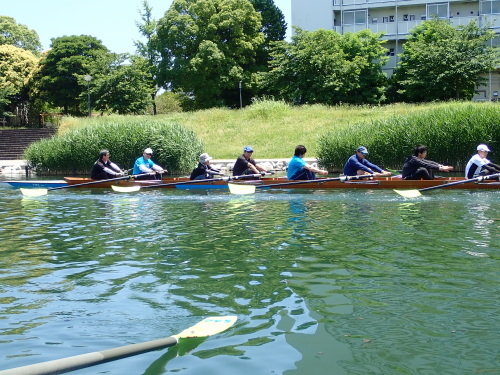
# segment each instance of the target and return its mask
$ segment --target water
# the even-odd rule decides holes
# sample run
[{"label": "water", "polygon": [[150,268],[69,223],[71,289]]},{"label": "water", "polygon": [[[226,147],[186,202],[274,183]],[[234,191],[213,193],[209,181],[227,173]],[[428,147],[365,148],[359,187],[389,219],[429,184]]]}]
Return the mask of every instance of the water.
[{"label": "water", "polygon": [[65,190],[49,192],[45,197],[23,198],[19,190],[0,188],[0,263],[0,370],[170,336],[211,315],[238,315],[238,321],[231,329],[206,339],[185,339],[178,346],[79,370],[74,374],[236,374],[440,374],[500,373],[498,300],[500,192],[436,191],[408,201],[391,191],[259,191],[253,196],[235,196],[225,192],[192,192],[163,189],[126,194],[102,190]]}]

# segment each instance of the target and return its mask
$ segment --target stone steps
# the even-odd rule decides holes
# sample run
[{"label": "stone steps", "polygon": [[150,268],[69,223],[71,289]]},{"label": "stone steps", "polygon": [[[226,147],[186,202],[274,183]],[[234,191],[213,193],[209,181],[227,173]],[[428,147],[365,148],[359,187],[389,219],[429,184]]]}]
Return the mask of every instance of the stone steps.
[{"label": "stone steps", "polygon": [[5,129],[0,131],[0,160],[20,160],[23,158],[23,154],[26,148],[32,143],[44,138],[48,138],[55,134],[56,130],[54,129]]}]

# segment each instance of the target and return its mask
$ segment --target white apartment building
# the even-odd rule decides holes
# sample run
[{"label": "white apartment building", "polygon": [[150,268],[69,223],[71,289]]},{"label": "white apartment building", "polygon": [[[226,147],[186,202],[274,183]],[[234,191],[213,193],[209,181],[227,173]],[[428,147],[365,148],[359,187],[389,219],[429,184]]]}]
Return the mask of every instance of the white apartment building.
[{"label": "white apartment building", "polygon": [[[291,13],[292,25],[311,31],[321,28],[334,30],[341,34],[368,29],[376,33],[384,31],[385,46],[388,50],[389,60],[383,69],[389,77],[398,63],[398,54],[402,53],[402,45],[408,36],[411,29],[433,16],[449,20],[453,26],[467,24],[474,19],[480,27],[488,26],[497,33],[497,37],[490,43],[500,45],[500,0],[454,0],[444,1],[420,0],[291,0]],[[487,74],[488,86],[478,88],[479,93],[475,96],[474,100],[493,100],[498,99],[500,88],[500,68]]]}]

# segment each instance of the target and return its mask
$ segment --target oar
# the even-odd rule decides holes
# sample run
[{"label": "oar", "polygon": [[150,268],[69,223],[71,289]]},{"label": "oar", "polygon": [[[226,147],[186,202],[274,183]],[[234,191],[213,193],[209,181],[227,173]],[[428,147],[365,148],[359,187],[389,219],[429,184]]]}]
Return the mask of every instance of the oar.
[{"label": "oar", "polygon": [[333,181],[339,181],[343,182],[347,181],[373,177],[376,175],[374,174],[370,174],[366,175],[346,176],[314,180],[298,180],[290,182],[279,183],[273,184],[268,184],[256,186],[254,185],[246,185],[234,184],[228,183],[229,190],[233,194],[252,194],[256,192],[256,188],[269,188],[278,186],[282,186],[299,184],[318,183],[320,184],[324,182]]},{"label": "oar", "polygon": [[103,363],[168,347],[175,346],[180,338],[184,338],[207,337],[223,331],[232,326],[237,320],[237,316],[225,316],[221,317],[209,317],[178,334],[165,338],[146,342],[128,345],[96,352],[89,353],[31,365],[0,371],[0,375],[36,375],[59,374],[96,365]]},{"label": "oar", "polygon": [[147,188],[158,188],[172,186],[190,184],[204,183],[208,182],[223,181],[227,181],[240,179],[249,177],[254,178],[261,177],[263,174],[250,174],[252,175],[232,176],[227,176],[219,178],[210,179],[194,180],[161,184],[156,184],[145,186],[138,186],[140,185],[125,187],[113,185],[111,186],[114,191],[121,192],[135,192]]},{"label": "oar", "polygon": [[70,188],[90,185],[97,184],[105,182],[116,181],[125,179],[129,179],[134,176],[127,175],[120,177],[111,179],[101,180],[97,180],[90,182],[70,185],[57,187],[46,189],[42,188],[36,189],[24,188],[20,188],[23,195],[28,196],[38,196],[47,195],[48,191],[64,189]]},{"label": "oar", "polygon": [[398,190],[394,189],[395,192],[402,196],[406,198],[413,198],[421,196],[421,192],[431,190],[449,187],[452,186],[472,182],[479,182],[485,180],[492,179],[500,176],[500,172],[492,175],[480,176],[475,178],[457,181],[441,185],[434,186],[420,189],[416,190],[417,189],[409,190]]}]

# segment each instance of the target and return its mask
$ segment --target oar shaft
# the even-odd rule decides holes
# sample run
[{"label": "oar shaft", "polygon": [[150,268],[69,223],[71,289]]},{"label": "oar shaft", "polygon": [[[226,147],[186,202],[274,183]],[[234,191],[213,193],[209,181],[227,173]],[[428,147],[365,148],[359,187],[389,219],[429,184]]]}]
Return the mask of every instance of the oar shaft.
[{"label": "oar shaft", "polygon": [[334,181],[346,181],[359,179],[366,178],[374,177],[375,175],[371,174],[369,175],[346,176],[339,177],[322,179],[312,180],[299,180],[291,182],[287,182],[274,184],[260,185],[256,187],[259,188],[267,188],[272,187],[292,185],[299,184],[318,183],[320,184],[325,182]]},{"label": "oar shaft", "polygon": [[57,190],[70,188],[90,185],[102,183],[107,182],[116,181],[125,179],[129,179],[134,176],[122,176],[122,177],[110,179],[102,180],[97,180],[89,182],[64,186],[52,188],[47,189],[47,191]]},{"label": "oar shaft", "polygon": [[168,347],[175,346],[178,341],[176,337],[172,336],[171,337],[135,344],[120,347],[61,359],[15,368],[13,369],[0,371],[0,375],[40,375],[59,374],[100,364],[139,354]]},{"label": "oar shaft", "polygon": [[457,181],[441,185],[434,186],[421,189],[419,189],[420,192],[425,191],[443,188],[461,184],[472,182],[476,182],[489,179],[496,178],[496,177],[500,176],[500,172],[496,174],[488,175],[484,176],[481,176],[471,179]]},{"label": "oar shaft", "polygon": [[177,182],[162,184],[158,184],[145,186],[141,186],[141,188],[156,188],[160,187],[173,186],[189,184],[205,183],[209,182],[224,181],[236,180],[239,179],[251,177],[255,177],[256,178],[261,176],[261,174],[251,174],[253,175],[231,176],[227,176],[219,178],[211,179],[192,180],[186,181]]}]

